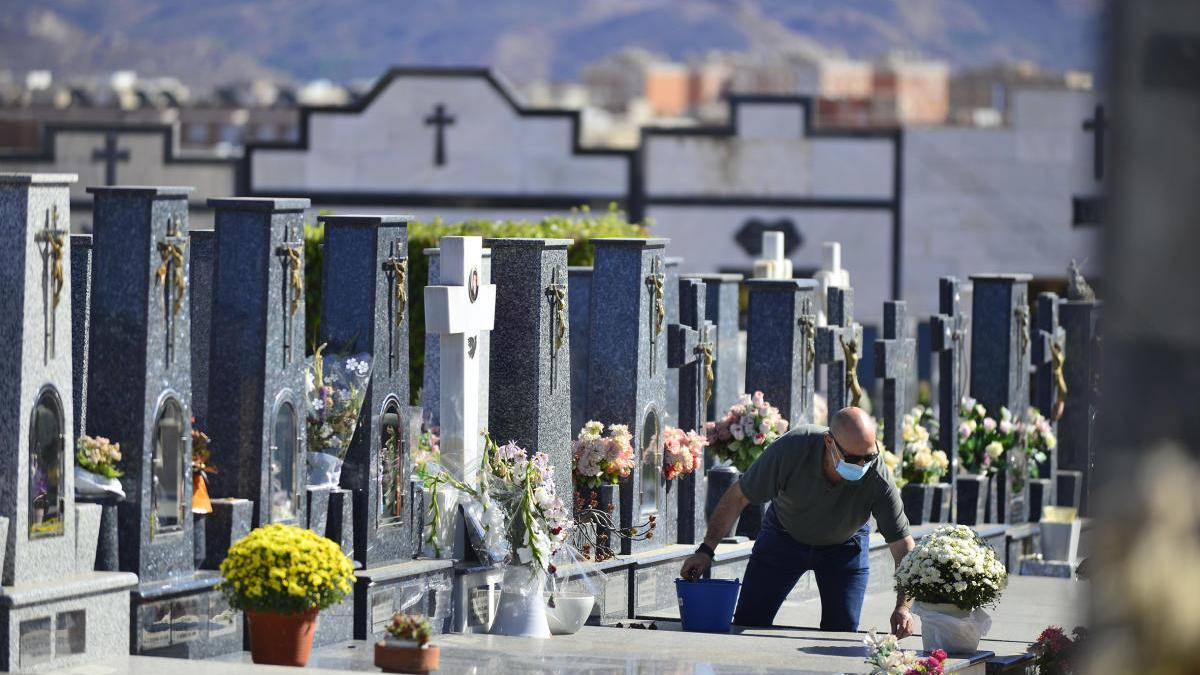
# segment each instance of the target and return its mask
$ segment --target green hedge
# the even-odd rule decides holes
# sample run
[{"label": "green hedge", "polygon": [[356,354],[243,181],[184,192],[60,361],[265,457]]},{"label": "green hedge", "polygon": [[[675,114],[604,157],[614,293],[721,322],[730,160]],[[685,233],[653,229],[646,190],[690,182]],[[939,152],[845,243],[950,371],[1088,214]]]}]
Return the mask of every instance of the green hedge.
[{"label": "green hedge", "polygon": [[[429,222],[411,222],[408,229],[410,320],[410,394],[413,405],[419,401],[424,362],[424,320],[423,291],[428,275],[428,260],[423,249],[437,247],[441,236],[474,235],[486,237],[572,238],[575,242],[568,250],[568,263],[573,266],[587,266],[592,264],[594,252],[587,244],[590,239],[604,237],[643,237],[648,235],[644,227],[627,221],[624,214],[613,203],[605,213],[593,213],[585,206],[565,216],[549,216],[539,221],[497,221],[478,219],[457,223],[447,223],[439,219]],[[306,341],[310,355],[317,343],[321,318],[321,285],[323,224],[305,226]]]}]

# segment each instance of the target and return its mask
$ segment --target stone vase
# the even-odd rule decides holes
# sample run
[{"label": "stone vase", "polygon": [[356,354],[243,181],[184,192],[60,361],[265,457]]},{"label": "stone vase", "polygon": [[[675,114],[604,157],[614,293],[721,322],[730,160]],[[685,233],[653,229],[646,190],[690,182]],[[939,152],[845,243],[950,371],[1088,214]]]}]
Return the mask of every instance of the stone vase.
[{"label": "stone vase", "polygon": [[705,502],[706,478],[703,472],[699,471],[678,477],[675,481],[678,485],[676,486],[678,511],[678,521],[677,544],[697,544],[703,539],[706,521],[705,512],[707,506]]},{"label": "stone vase", "polygon": [[957,478],[957,492],[955,496],[957,503],[957,523],[970,526],[983,524],[986,520],[988,499],[991,482],[988,476],[979,474],[960,473]]},{"label": "stone vase", "polygon": [[934,494],[930,516],[930,522],[935,523],[946,523],[950,522],[951,516],[951,507],[953,496],[952,485],[949,483],[939,483],[932,486],[934,489]]},{"label": "stone vase", "polygon": [[551,634],[547,616],[546,600],[544,594],[546,579],[545,571],[527,566],[512,566],[505,570],[502,590],[497,605],[495,617],[490,630],[490,634],[535,638],[549,638]]},{"label": "stone vase", "polygon": [[904,485],[901,489],[901,496],[905,515],[911,525],[921,525],[926,523],[933,522],[932,517],[933,507],[938,485],[910,483]]}]

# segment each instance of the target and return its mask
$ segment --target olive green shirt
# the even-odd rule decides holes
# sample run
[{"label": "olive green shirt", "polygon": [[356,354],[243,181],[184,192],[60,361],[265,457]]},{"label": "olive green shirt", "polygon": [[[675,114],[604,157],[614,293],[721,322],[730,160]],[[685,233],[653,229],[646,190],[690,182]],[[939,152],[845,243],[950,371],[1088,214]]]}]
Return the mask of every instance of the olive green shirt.
[{"label": "olive green shirt", "polygon": [[831,484],[824,474],[822,463],[826,449],[824,438],[828,428],[816,425],[799,425],[770,445],[739,479],[740,488],[750,502],[759,504],[771,501],[777,518],[789,535],[798,542],[812,546],[821,546],[845,543],[874,514],[878,529],[889,544],[911,534],[899,492],[881,460],[875,461],[861,480]]}]

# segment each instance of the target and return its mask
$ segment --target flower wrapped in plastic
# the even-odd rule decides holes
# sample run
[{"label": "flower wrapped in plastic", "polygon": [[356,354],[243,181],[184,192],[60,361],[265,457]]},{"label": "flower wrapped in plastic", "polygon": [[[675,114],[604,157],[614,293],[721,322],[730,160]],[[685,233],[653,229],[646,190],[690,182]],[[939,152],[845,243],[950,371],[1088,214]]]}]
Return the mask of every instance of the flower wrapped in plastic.
[{"label": "flower wrapped in plastic", "polygon": [[621,480],[629,476],[634,466],[634,456],[631,433],[626,425],[610,424],[605,435],[603,423],[596,421],[588,421],[572,443],[574,481],[577,486],[587,488],[595,488],[605,484],[616,484]]},{"label": "flower wrapped in plastic", "polygon": [[867,650],[866,663],[871,666],[871,675],[905,675],[926,673],[927,674],[943,674],[943,663],[948,656],[944,650],[935,650],[927,656],[923,657],[914,652],[901,649],[897,638],[893,635],[878,635],[873,629],[864,640]]},{"label": "flower wrapped in plastic", "polygon": [[762,453],[766,447],[788,431],[788,421],[782,417],[778,409],[768,403],[761,391],[756,391],[753,395],[743,394],[740,398],[720,420],[706,423],[705,431],[708,447],[715,456],[744,472]]},{"label": "flower wrapped in plastic", "polygon": [[703,466],[703,451],[707,444],[707,440],[694,431],[686,431],[670,426],[665,426],[663,435],[664,443],[664,476],[667,481],[694,473],[697,469]]},{"label": "flower wrapped in plastic", "polygon": [[77,495],[98,496],[112,496],[123,498],[125,493],[119,479],[124,474],[117,467],[122,458],[119,444],[111,442],[108,438],[82,435],[77,442],[75,460],[75,491]]},{"label": "flower wrapped in plastic", "polygon": [[341,469],[358,423],[371,373],[370,355],[365,353],[348,356],[331,356],[323,354],[326,345],[321,345],[309,359],[306,379],[307,409],[307,447],[308,485],[315,487],[338,487]]}]

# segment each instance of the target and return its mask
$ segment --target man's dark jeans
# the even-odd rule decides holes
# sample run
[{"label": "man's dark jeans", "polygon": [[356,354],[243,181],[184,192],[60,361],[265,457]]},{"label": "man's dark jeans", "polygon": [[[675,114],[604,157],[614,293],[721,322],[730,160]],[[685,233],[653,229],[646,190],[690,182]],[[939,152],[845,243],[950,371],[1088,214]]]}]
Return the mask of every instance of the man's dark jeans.
[{"label": "man's dark jeans", "polygon": [[797,542],[782,528],[771,506],[766,512],[746,570],[733,622],[742,626],[770,626],[783,602],[804,572],[812,570],[816,578],[822,605],[821,630],[850,632],[857,631],[869,575],[869,522],[845,543],[828,546],[810,546]]}]

